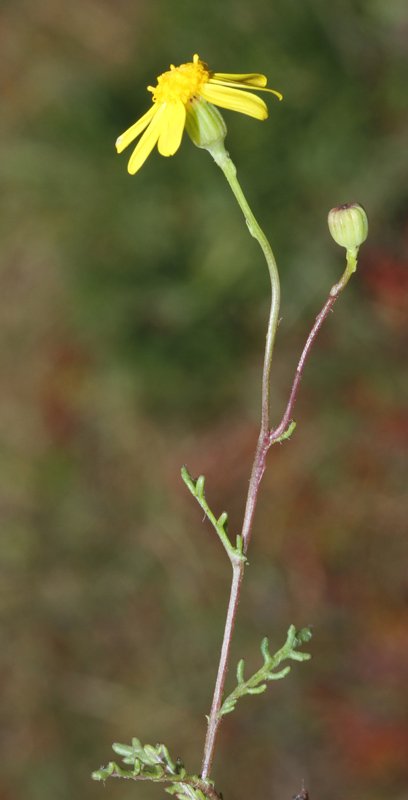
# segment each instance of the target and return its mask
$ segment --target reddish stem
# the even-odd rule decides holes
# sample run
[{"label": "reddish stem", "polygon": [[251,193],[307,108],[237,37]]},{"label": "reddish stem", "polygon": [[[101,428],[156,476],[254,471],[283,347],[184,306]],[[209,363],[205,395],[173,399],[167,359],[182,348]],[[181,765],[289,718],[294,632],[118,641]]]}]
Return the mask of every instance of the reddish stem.
[{"label": "reddish stem", "polygon": [[313,327],[310,332],[299,360],[296,370],[287,406],[281,421],[277,427],[269,432],[269,446],[283,435],[292,419],[292,415],[299,389],[306,362],[318,333],[329,313],[332,309],[339,295],[340,294],[330,295],[324,306],[316,318]]},{"label": "reddish stem", "polygon": [[[267,453],[272,444],[278,440],[287,429],[292,416],[306,362],[319,331],[345,285],[340,282],[332,288],[328,299],[316,319],[307,339],[297,366],[287,406],[280,423],[275,429],[269,430],[269,380],[266,391],[264,379],[262,395],[262,422],[253,464],[247,498],[242,530],[243,548],[246,554],[251,538],[254,518],[260,486],[265,469]],[[233,564],[233,575],[221,653],[211,710],[208,722],[201,776],[204,781],[208,779],[211,771],[214,754],[216,738],[222,717],[218,714],[221,708],[224,687],[227,674],[231,643],[240,596],[245,563],[240,561]]]}]

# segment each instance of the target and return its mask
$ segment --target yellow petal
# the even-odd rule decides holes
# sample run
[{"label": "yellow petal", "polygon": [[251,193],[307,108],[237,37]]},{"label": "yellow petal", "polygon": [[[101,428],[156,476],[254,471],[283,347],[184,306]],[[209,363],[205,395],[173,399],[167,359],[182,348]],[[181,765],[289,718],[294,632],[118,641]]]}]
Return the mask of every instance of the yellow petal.
[{"label": "yellow petal", "polygon": [[[223,80],[216,80],[214,75],[209,81],[215,85],[228,86],[235,88],[247,89],[249,85],[245,83],[241,83]],[[251,83],[258,91],[263,91],[274,94],[279,100],[283,100],[283,96],[279,91],[263,86],[259,86]]]},{"label": "yellow petal", "polygon": [[135,174],[143,164],[156,144],[161,133],[162,120],[165,106],[156,106],[156,112],[150,124],[144,132],[131,156],[128,165],[128,172],[131,174]]},{"label": "yellow petal", "polygon": [[186,110],[184,104],[180,101],[169,103],[166,105],[162,120],[160,135],[158,142],[158,149],[160,154],[164,156],[171,156],[177,151],[180,145],[184,129],[186,116]]},{"label": "yellow petal", "polygon": [[225,82],[234,84],[237,83],[252,86],[265,87],[267,84],[267,77],[264,75],[256,73],[242,74],[237,74],[221,73],[215,72],[217,73],[212,73],[211,77],[218,81]]},{"label": "yellow petal", "polygon": [[147,126],[153,117],[157,110],[157,105],[152,105],[150,109],[135,123],[117,138],[115,145],[118,153],[121,153]]},{"label": "yellow petal", "polygon": [[204,99],[220,107],[236,111],[253,117],[262,120],[268,118],[268,110],[264,101],[255,95],[237,88],[232,88],[208,82],[201,89],[200,94]]}]

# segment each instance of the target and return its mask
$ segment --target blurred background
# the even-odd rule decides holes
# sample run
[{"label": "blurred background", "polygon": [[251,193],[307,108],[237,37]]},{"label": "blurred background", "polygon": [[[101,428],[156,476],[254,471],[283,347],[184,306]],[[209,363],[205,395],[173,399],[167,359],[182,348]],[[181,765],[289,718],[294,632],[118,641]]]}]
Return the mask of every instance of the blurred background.
[{"label": "blurred background", "polygon": [[355,199],[366,207],[371,226],[357,274],[322,331],[304,378],[295,416],[299,426],[291,441],[272,450],[262,489],[232,655],[257,669],[260,639],[267,634],[275,650],[283,643],[289,623],[314,626],[311,663],[294,666],[290,676],[261,697],[245,698],[221,728],[214,776],[226,799],[292,798],[304,779],[312,800],[402,800],[408,798],[407,751],[408,588],[406,518],[408,242],[407,69],[408,8],[404,0],[253,0],[207,4],[136,0],[3,0],[0,11],[2,114],[1,198],[1,546],[1,800],[157,798],[163,789],[114,781],[104,787],[91,781],[90,772],[110,760],[112,741],[163,742],[194,771],[199,770],[231,575],[227,559],[178,476],[181,464],[207,476],[208,499],[216,511],[229,510],[231,530],[238,532],[258,428],[261,363],[269,299],[268,272],[222,176],[208,155],[185,140],[174,159],[152,155],[135,179],[125,172],[129,152],[117,157],[113,141],[151,105],[146,88],[169,64],[187,62],[196,51],[218,72],[261,71],[285,96],[282,104],[269,97],[270,119],[264,123],[226,111],[228,146],[249,199],[274,246],[282,274],[282,312],[273,373],[273,420],[279,421],[300,350],[314,318],[343,268],[343,253],[329,238],[325,218],[330,207]]}]

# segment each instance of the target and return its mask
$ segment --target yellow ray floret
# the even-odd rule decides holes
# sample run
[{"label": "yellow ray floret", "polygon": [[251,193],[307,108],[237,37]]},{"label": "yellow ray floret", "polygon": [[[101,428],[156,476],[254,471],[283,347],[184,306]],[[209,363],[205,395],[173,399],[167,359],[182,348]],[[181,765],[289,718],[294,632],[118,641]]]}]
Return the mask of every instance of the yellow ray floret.
[{"label": "yellow ray floret", "polygon": [[176,67],[172,64],[169,70],[158,76],[156,86],[149,86],[148,90],[152,93],[153,104],[149,110],[116,140],[116,149],[119,154],[140,135],[139,140],[128,164],[128,172],[135,175],[157,143],[160,155],[171,156],[176,152],[180,145],[186,121],[186,117],[193,102],[201,99],[219,107],[239,112],[260,120],[266,119],[269,112],[264,101],[248,89],[270,92],[282,100],[282,95],[275,90],[267,88],[267,77],[259,73],[235,74],[211,72],[196,53],[191,62]]}]

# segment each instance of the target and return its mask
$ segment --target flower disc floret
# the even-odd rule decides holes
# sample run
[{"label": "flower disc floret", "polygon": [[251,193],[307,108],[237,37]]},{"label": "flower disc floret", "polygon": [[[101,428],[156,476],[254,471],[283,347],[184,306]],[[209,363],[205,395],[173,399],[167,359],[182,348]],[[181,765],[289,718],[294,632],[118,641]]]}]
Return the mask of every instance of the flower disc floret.
[{"label": "flower disc floret", "polygon": [[149,86],[148,90],[152,92],[154,103],[176,102],[180,100],[185,105],[195,97],[199,95],[203,86],[210,78],[210,74],[203,63],[195,55],[193,62],[183,64],[178,67],[171,65],[169,70],[158,77],[156,87]]},{"label": "flower disc floret", "polygon": [[138,121],[117,138],[116,145],[117,152],[121,153],[130,143],[141,136],[130,158],[128,165],[128,173],[135,174],[145,161],[156,144],[161,155],[171,157],[179,148],[188,115],[197,113],[197,103],[203,102],[242,113],[260,120],[266,119],[269,112],[264,101],[248,89],[269,92],[282,99],[282,95],[275,90],[267,88],[267,77],[257,73],[233,74],[211,72],[203,61],[195,54],[192,61],[178,66],[171,65],[169,70],[158,76],[156,86],[147,88],[152,94],[153,105]]}]

